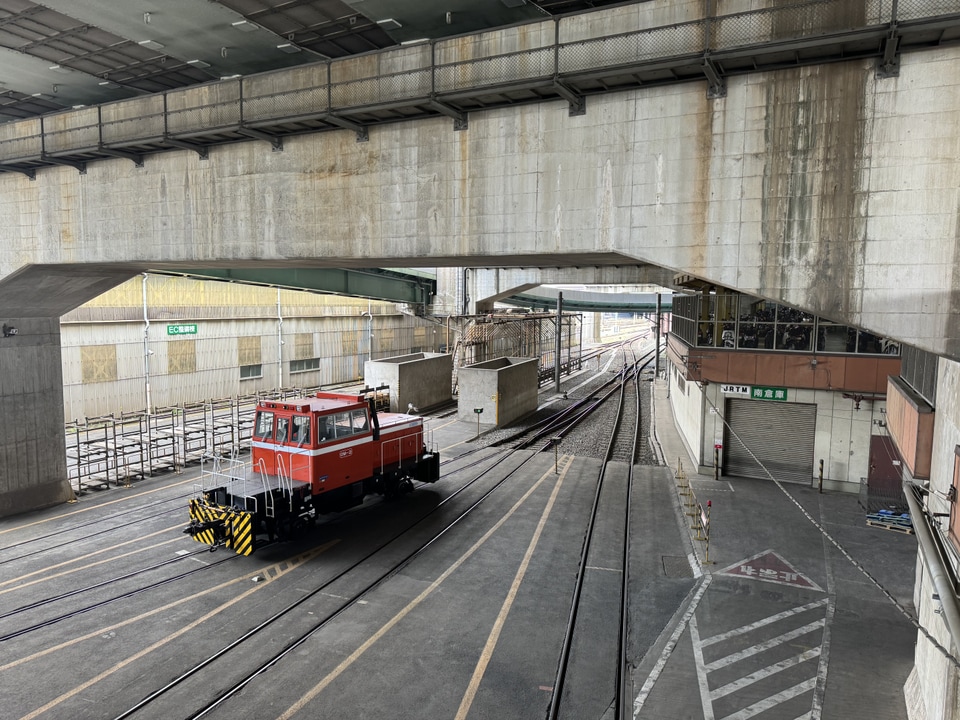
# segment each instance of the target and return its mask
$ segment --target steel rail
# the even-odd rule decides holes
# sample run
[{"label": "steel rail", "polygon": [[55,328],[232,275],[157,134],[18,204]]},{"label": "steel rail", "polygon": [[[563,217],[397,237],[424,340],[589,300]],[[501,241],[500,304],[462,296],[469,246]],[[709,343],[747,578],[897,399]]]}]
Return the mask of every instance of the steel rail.
[{"label": "steel rail", "polygon": [[[469,480],[418,520],[396,533],[365,555],[310,591],[239,636],[114,718],[114,720],[124,720],[148,705],[262,631],[357,568],[432,516],[442,507],[473,485],[496,467],[511,457],[511,453],[501,453],[491,465]],[[359,592],[343,601],[338,608],[314,623],[312,627],[287,643],[282,649],[212,701],[189,716],[193,718],[202,717],[238,692],[256,677],[271,667],[331,621],[362,598],[369,591],[398,572],[475,508],[510,477],[536,455],[530,455],[468,508],[425,543],[398,562]]]},{"label": "steel rail", "polygon": [[[570,659],[573,637],[576,630],[582,592],[601,498],[609,465],[619,438],[619,432],[623,418],[626,391],[632,381],[637,398],[631,456],[635,457],[640,413],[638,379],[641,363],[631,349],[635,361],[625,365],[618,376],[619,402],[616,420],[605,451],[603,464],[598,475],[588,523],[584,535],[578,570],[552,692],[546,716],[547,720],[558,720]],[[622,584],[620,602],[620,619],[618,625],[618,653],[615,698],[615,708],[620,712],[623,678],[624,634],[626,630],[626,585]],[[627,562],[629,537],[627,533],[628,523],[625,518],[623,545],[623,563]],[[628,501],[625,512],[629,516],[629,483],[632,479],[632,461],[628,478]],[[649,352],[645,357],[649,363]],[[621,714],[615,717],[620,720]]]},{"label": "steel rail", "polygon": [[[183,579],[196,573],[204,571],[241,556],[231,555],[222,559],[154,583],[61,615],[33,625],[0,636],[0,643],[8,641],[37,630],[44,629],[64,620],[72,618],[98,608],[103,607],[119,600],[127,599],[152,589]],[[198,552],[207,552],[207,550],[202,550]]]}]

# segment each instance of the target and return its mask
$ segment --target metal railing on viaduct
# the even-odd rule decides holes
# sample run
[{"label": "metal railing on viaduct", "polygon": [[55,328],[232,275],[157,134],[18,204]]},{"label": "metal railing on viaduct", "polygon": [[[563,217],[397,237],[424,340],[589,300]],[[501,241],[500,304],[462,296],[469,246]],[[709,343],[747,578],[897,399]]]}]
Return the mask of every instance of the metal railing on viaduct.
[{"label": "metal railing on viaduct", "polygon": [[880,76],[897,75],[900,53],[960,42],[960,0],[813,0],[734,14],[709,14],[694,20],[643,28],[645,4],[564,17],[462,37],[425,42],[359,56],[211,83],[18,121],[0,126],[0,171],[23,173],[34,179],[38,167],[67,164],[84,173],[89,160],[123,156],[141,166],[145,155],[180,148],[192,149],[205,159],[211,145],[254,139],[269,141],[275,150],[282,149],[284,136],[341,128],[355,130],[358,141],[366,140],[368,127],[382,123],[443,115],[453,118],[455,129],[466,129],[471,111],[517,104],[562,99],[569,103],[571,114],[583,113],[589,95],[696,80],[705,81],[710,97],[723,97],[728,76],[837,61],[876,58]]}]

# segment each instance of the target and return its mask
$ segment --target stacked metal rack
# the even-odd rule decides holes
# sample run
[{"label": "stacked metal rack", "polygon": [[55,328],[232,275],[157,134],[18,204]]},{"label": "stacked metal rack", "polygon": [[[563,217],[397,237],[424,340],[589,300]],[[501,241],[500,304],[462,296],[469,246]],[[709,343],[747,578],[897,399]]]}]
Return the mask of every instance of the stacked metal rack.
[{"label": "stacked metal rack", "polygon": [[79,494],[91,489],[105,489],[111,485],[128,486],[135,480],[166,472],[178,472],[206,457],[236,457],[249,451],[257,403],[264,399],[287,399],[315,393],[321,388],[284,388],[252,395],[211,400],[157,409],[150,413],[130,412],[71,421],[65,425],[67,475],[73,489]]},{"label": "stacked metal rack", "polygon": [[68,478],[77,493],[83,492],[89,488],[104,488],[109,485],[110,477],[109,449],[113,428],[113,416],[106,416],[73,421],[66,424],[66,449]]},{"label": "stacked metal rack", "polygon": [[176,430],[179,413],[178,408],[168,408],[162,410],[158,410],[147,416],[148,422],[148,430],[147,445],[149,449],[148,460],[148,475],[178,470],[183,465],[179,462],[182,455],[176,435]]},{"label": "stacked metal rack", "polygon": [[186,403],[176,407],[179,412],[175,431],[177,439],[177,444],[180,449],[179,458],[182,467],[199,461],[202,457],[215,454],[207,450],[207,442],[208,430],[206,426],[207,417],[206,408],[206,403]]}]

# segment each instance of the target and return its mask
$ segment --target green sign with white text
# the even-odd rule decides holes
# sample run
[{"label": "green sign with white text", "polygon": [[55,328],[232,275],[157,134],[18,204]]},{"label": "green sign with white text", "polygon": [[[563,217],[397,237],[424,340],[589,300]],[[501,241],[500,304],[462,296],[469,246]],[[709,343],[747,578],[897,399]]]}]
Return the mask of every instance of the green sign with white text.
[{"label": "green sign with white text", "polygon": [[188,335],[197,334],[197,324],[183,324],[175,325],[171,324],[167,326],[167,335]]},{"label": "green sign with white text", "polygon": [[752,386],[750,396],[753,399],[780,401],[787,401],[788,392],[786,388],[778,387]]}]

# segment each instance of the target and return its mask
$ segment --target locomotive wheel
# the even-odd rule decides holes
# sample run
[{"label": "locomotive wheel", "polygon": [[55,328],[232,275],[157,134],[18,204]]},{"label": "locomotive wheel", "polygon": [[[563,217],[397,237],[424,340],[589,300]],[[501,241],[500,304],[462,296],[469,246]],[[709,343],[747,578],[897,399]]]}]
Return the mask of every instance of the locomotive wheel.
[{"label": "locomotive wheel", "polygon": [[299,530],[299,524],[297,518],[288,515],[279,520],[278,536],[279,541],[290,541],[296,538]]},{"label": "locomotive wheel", "polygon": [[385,498],[391,500],[395,499],[402,493],[402,479],[395,474],[389,474],[383,481],[384,492],[383,493]]}]

